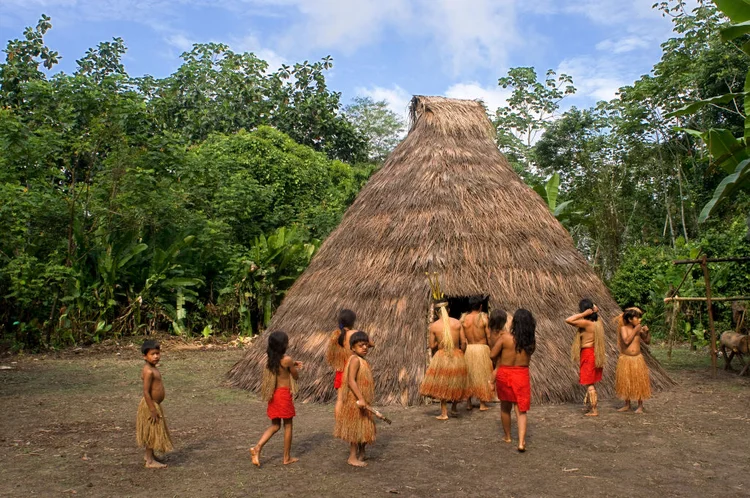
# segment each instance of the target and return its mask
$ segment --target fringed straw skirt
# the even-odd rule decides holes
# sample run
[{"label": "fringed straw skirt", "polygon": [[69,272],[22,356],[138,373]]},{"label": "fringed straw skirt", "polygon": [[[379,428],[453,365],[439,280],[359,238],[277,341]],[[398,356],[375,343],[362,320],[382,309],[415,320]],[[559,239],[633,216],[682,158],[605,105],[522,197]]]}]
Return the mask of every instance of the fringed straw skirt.
[{"label": "fringed straw skirt", "polygon": [[420,388],[420,394],[431,398],[449,401],[463,400],[466,396],[466,390],[468,374],[463,352],[459,349],[454,349],[450,354],[441,349],[433,356]]},{"label": "fringed straw skirt", "polygon": [[617,395],[620,399],[627,400],[644,400],[651,397],[651,391],[649,374],[649,370],[644,358],[641,354],[634,356],[630,356],[621,354],[619,357],[616,370],[616,382],[615,387]]},{"label": "fringed straw skirt", "polygon": [[147,403],[143,397],[138,406],[136,422],[136,437],[138,446],[152,449],[157,452],[164,453],[172,451],[173,447],[162,407],[157,402],[155,405],[159,418],[156,422],[152,421],[150,416],[151,414]]},{"label": "fringed straw skirt", "polygon": [[349,391],[347,398],[344,402],[336,418],[334,432],[334,437],[339,438],[350,443],[361,443],[372,444],[376,438],[376,429],[372,414],[368,411],[360,408],[356,405],[356,397]]},{"label": "fringed straw skirt", "polygon": [[467,385],[465,395],[467,398],[473,396],[484,402],[492,401],[494,396],[494,390],[491,383],[493,374],[493,369],[490,354],[490,349],[488,345],[475,344],[467,345],[464,356],[467,369]]}]

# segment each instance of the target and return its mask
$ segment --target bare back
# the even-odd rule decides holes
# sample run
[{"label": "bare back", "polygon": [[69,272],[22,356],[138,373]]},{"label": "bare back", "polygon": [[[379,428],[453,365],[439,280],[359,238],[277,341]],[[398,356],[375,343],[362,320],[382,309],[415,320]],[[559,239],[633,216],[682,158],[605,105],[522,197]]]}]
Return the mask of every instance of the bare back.
[{"label": "bare back", "polygon": [[165,398],[165,391],[160,371],[156,367],[146,363],[142,369],[141,378],[144,383],[144,388],[148,390],[151,398],[155,403],[160,404]]},{"label": "bare back", "polygon": [[528,353],[524,350],[516,351],[516,344],[513,335],[509,332],[503,331],[498,338],[492,350],[491,355],[493,359],[498,358],[498,366],[518,366],[527,367],[530,362],[530,358],[534,351]]},{"label": "bare back", "polygon": [[490,336],[487,324],[487,315],[474,310],[470,313],[465,315],[461,321],[463,325],[465,337],[468,344],[490,345]]},{"label": "bare back", "polygon": [[297,379],[298,375],[293,361],[291,357],[286,354],[282,359],[276,377],[276,387],[291,387],[291,378]]},{"label": "bare back", "polygon": [[577,327],[578,332],[581,336],[581,348],[585,348],[594,347],[595,339],[595,322],[586,319],[578,320]]},{"label": "bare back", "polygon": [[[429,326],[429,338],[430,348],[433,350],[440,350],[444,348],[443,339],[443,326],[442,319],[439,318]],[[462,326],[460,321],[451,317],[449,320],[451,335],[453,343],[456,348],[460,347],[461,343],[461,332]]]}]

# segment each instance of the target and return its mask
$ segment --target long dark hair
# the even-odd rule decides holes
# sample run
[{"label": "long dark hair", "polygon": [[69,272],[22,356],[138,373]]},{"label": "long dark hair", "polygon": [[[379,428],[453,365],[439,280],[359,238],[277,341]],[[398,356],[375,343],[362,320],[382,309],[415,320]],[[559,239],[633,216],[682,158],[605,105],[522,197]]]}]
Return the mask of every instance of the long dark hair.
[{"label": "long dark hair", "polygon": [[519,309],[514,313],[511,327],[511,331],[515,341],[517,352],[524,351],[531,356],[535,349],[535,333],[536,321],[531,312],[525,309]]},{"label": "long dark hair", "polygon": [[[583,312],[589,309],[593,309],[594,305],[593,301],[589,298],[583,298],[579,303],[579,312]],[[598,321],[598,313],[594,313],[584,318],[593,322]]]},{"label": "long dark hair", "polygon": [[267,365],[268,370],[276,374],[278,374],[281,365],[281,361],[285,354],[287,349],[289,340],[287,334],[282,331],[275,331],[270,334],[268,338],[267,353],[268,358]]},{"label": "long dark hair", "polygon": [[346,328],[352,329],[356,320],[356,315],[354,311],[347,309],[343,309],[339,312],[338,321],[338,326],[340,333],[338,338],[338,342],[339,346],[344,347],[344,344],[346,333],[345,327]]}]

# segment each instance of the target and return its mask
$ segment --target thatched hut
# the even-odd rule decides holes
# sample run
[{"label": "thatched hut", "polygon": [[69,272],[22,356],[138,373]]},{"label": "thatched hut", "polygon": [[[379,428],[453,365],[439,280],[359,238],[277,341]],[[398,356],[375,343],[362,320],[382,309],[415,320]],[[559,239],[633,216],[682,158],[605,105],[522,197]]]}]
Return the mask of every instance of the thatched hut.
[{"label": "thatched hut", "polygon": [[[616,359],[615,329],[610,319],[621,311],[606,288],[576,248],[569,234],[549,211],[542,199],[514,172],[493,141],[494,131],[481,102],[417,96],[411,102],[412,125],[408,135],[362,190],[335,231],[328,237],[311,263],[289,291],[272,320],[270,330],[285,330],[290,336],[290,355],[306,363],[300,383],[300,400],[322,402],[334,398],[333,373],[324,360],[326,345],[340,309],[349,308],[358,313],[357,327],[368,332],[377,346],[368,356],[375,374],[377,401],[382,404],[418,404],[421,400],[418,389],[428,363],[427,328],[431,312],[430,290],[424,272],[438,271],[444,293],[452,299],[452,314],[459,313],[469,295],[487,295],[489,307],[501,307],[511,312],[522,306],[532,311],[537,320],[537,348],[531,371],[534,402],[583,401],[583,389],[577,385],[577,366],[572,364],[568,353],[574,330],[564,323],[565,317],[577,311],[578,300],[589,296],[597,303],[607,324],[608,360],[600,392],[604,397],[613,396]],[[257,391],[260,385],[266,345],[265,337],[260,337],[229,373],[230,384]],[[657,390],[672,382],[654,359],[648,356],[654,386]]]}]

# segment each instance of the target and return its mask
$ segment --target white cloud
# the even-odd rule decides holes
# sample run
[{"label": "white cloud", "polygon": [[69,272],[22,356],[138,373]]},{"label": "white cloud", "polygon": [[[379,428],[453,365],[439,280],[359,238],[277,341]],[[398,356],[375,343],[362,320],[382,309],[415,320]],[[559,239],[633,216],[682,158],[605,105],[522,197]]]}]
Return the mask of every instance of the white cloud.
[{"label": "white cloud", "polygon": [[267,62],[268,64],[267,72],[273,72],[280,68],[282,64],[289,62],[283,56],[268,47],[264,47],[256,36],[252,35],[247,35],[243,37],[231,39],[228,44],[233,52],[252,52],[259,58]]},{"label": "white cloud", "polygon": [[615,54],[621,54],[631,52],[640,49],[647,49],[653,45],[653,41],[637,36],[628,36],[618,39],[611,38],[601,41],[596,45],[596,49],[609,52]]},{"label": "white cloud", "polygon": [[174,33],[165,37],[165,41],[171,46],[176,48],[184,52],[187,51],[191,51],[193,43],[188,37],[181,33]]},{"label": "white cloud", "polygon": [[369,97],[376,101],[386,101],[390,110],[403,118],[405,122],[408,122],[408,108],[412,95],[398,85],[394,85],[392,88],[388,88],[375,86],[370,88],[359,87],[354,92],[359,96]]},{"label": "white cloud", "polygon": [[492,116],[498,108],[506,106],[508,97],[511,95],[511,90],[497,86],[491,87],[485,87],[476,82],[465,82],[452,85],[446,90],[445,95],[450,98],[481,100],[485,105]]},{"label": "white cloud", "polygon": [[598,101],[603,100],[607,101],[615,98],[619,88],[632,82],[632,77],[625,74],[625,69],[608,57],[576,57],[562,61],[556,70],[558,74],[564,73],[573,77],[574,85],[577,89],[575,96],[566,100],[568,104],[583,97]]}]

